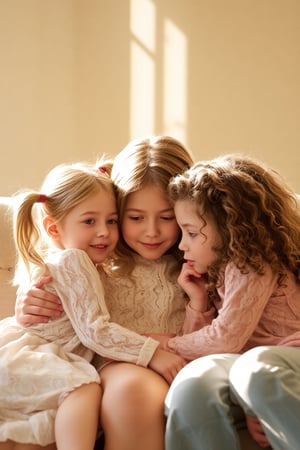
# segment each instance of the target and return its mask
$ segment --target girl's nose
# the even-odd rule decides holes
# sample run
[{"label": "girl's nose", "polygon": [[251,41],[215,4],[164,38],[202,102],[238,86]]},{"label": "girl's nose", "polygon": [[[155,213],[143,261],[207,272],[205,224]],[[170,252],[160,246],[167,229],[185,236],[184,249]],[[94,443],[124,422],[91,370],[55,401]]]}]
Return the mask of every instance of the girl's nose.
[{"label": "girl's nose", "polygon": [[146,224],[146,232],[148,236],[155,236],[159,233],[157,224],[155,220],[148,220]]},{"label": "girl's nose", "polygon": [[178,248],[182,251],[186,251],[187,249],[183,239],[182,237],[179,243]]},{"label": "girl's nose", "polygon": [[105,237],[109,234],[108,227],[104,225],[100,227],[97,231],[97,237]]}]

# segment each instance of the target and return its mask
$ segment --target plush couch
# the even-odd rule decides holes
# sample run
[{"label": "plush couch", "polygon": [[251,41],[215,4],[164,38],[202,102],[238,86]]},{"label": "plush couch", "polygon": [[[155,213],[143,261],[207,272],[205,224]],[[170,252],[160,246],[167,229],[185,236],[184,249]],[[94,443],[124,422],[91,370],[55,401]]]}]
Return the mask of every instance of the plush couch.
[{"label": "plush couch", "polygon": [[11,222],[11,216],[9,206],[11,201],[9,197],[0,197],[0,238],[1,242],[0,247],[0,319],[13,314],[14,310],[15,294],[16,290],[11,283],[14,274],[15,254],[13,242]]},{"label": "plush couch", "polygon": [[[0,248],[0,319],[14,314],[14,304],[15,302],[16,290],[12,283],[14,273],[15,259],[15,253],[13,241],[11,221],[11,199],[8,197],[0,197],[0,241],[1,239]],[[260,449],[249,436],[246,430],[240,431],[240,435],[243,450],[258,450]],[[102,442],[97,441],[96,449],[102,448]]]}]

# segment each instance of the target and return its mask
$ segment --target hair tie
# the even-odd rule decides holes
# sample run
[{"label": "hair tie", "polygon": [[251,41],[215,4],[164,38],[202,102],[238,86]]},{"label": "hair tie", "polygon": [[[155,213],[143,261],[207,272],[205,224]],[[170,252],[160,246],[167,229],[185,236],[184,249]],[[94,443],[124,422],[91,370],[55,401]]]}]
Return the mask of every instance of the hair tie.
[{"label": "hair tie", "polygon": [[47,198],[47,196],[43,194],[39,194],[39,198],[38,198],[37,202],[42,203],[46,202]]}]

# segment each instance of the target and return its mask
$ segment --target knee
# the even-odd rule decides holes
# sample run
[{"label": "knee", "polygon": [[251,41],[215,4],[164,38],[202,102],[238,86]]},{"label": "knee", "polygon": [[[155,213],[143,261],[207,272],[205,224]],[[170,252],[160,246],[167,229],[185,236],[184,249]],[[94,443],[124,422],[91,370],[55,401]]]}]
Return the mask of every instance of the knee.
[{"label": "knee", "polygon": [[164,379],[154,372],[148,369],[135,366],[127,367],[124,365],[118,379],[112,378],[109,383],[106,383],[103,396],[102,411],[102,415],[104,422],[117,421],[129,429],[139,426],[139,430],[146,429],[153,421],[162,420],[163,416],[164,400],[168,390],[168,386]]},{"label": "knee", "polygon": [[118,401],[127,405],[136,405],[137,408],[148,409],[152,407],[162,408],[165,397],[167,393],[168,387],[167,383],[157,374],[149,369],[139,368],[125,375],[119,384],[116,393]]},{"label": "knee", "polygon": [[272,386],[274,381],[274,374],[270,367],[275,365],[276,355],[273,354],[273,347],[257,347],[240,356],[233,366],[230,373],[230,383],[235,393],[244,401],[254,407],[262,401],[266,397]]},{"label": "knee", "polygon": [[219,408],[220,402],[220,398],[222,394],[216,379],[216,368],[211,367],[200,372],[193,372],[194,365],[192,363],[190,367],[186,366],[188,369],[192,369],[192,371],[183,369],[178,378],[173,383],[170,388],[165,401],[165,414],[168,416],[172,416],[191,417],[196,416],[198,417],[207,415]]},{"label": "knee", "polygon": [[194,414],[194,409],[205,402],[203,396],[207,394],[203,388],[202,390],[201,380],[194,378],[183,380],[183,381],[171,387],[167,395],[165,402],[165,412],[167,416],[172,415],[181,415],[185,417],[189,416]]}]

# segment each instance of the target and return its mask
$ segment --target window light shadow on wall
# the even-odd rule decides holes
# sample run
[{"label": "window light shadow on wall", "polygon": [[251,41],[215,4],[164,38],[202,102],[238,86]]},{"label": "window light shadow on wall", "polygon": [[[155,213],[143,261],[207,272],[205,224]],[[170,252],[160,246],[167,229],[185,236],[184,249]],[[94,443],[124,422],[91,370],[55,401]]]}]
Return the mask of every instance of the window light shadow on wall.
[{"label": "window light shadow on wall", "polygon": [[131,37],[130,48],[130,71],[130,139],[141,135],[162,133],[174,136],[186,143],[187,101],[187,40],[185,35],[170,17],[160,16],[159,5],[159,0],[130,0],[130,33]]}]

